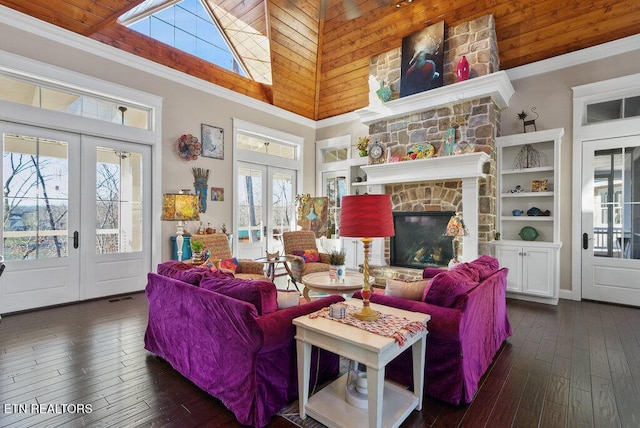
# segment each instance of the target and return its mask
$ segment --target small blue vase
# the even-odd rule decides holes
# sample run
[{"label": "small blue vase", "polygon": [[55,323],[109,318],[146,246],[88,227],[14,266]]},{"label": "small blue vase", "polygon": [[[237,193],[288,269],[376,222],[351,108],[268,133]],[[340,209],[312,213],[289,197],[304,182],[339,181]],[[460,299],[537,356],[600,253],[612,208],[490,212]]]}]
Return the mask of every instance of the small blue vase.
[{"label": "small blue vase", "polygon": [[377,95],[381,101],[386,102],[390,100],[392,96],[392,90],[387,86],[385,81],[381,81],[380,83],[380,87],[376,92]]}]

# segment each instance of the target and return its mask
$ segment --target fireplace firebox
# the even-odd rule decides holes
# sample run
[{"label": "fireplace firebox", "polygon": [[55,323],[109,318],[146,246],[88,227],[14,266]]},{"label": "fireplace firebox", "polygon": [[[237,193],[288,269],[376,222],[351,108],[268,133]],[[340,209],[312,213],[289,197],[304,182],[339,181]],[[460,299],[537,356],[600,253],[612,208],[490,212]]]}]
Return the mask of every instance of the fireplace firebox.
[{"label": "fireplace firebox", "polygon": [[431,266],[446,266],[453,257],[452,242],[452,237],[445,235],[447,224],[450,218],[456,212],[448,211],[424,211],[422,212],[393,212],[395,236],[390,238],[390,265],[395,266],[420,269]]}]

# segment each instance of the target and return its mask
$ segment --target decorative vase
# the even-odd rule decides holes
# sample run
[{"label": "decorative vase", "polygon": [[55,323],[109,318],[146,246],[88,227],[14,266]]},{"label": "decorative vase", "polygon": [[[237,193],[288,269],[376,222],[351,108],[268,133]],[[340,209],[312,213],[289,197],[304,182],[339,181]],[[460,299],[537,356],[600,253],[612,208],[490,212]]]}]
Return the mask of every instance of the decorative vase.
[{"label": "decorative vase", "polygon": [[460,124],[459,128],[460,136],[457,140],[454,145],[453,152],[456,155],[467,153],[467,148],[468,144],[467,137],[467,132],[466,126]]},{"label": "decorative vase", "polygon": [[368,156],[368,151],[366,150],[359,150],[359,155],[360,157],[364,157]]},{"label": "decorative vase", "polygon": [[390,100],[392,96],[392,90],[387,86],[385,81],[381,81],[380,83],[380,87],[376,92],[376,93],[378,97],[381,101],[386,102]]},{"label": "decorative vase", "polygon": [[467,57],[463,55],[460,59],[457,65],[456,71],[457,79],[458,82],[466,80],[469,78],[469,64],[466,58]]},{"label": "decorative vase", "polygon": [[346,265],[342,264],[344,265],[330,265],[329,270],[329,277],[331,281],[342,282],[343,282],[346,277]]}]

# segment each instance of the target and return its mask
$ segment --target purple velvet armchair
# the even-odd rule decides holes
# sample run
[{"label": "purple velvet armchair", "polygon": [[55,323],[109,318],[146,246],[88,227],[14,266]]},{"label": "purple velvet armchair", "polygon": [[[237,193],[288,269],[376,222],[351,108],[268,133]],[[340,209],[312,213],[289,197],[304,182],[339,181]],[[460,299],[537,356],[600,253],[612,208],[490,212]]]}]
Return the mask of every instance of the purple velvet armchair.
[{"label": "purple velvet armchair", "polygon": [[[490,256],[482,256],[478,259],[450,271],[425,268],[424,277],[434,276],[421,302],[379,294],[371,296],[371,302],[407,310],[429,314],[425,375],[425,394],[452,404],[470,403],[478,389],[479,380],[486,371],[502,344],[512,333],[506,310],[506,284],[507,268],[498,268],[498,261]],[[412,377],[412,359],[410,353],[405,352],[387,366],[386,377],[410,386]]]}]

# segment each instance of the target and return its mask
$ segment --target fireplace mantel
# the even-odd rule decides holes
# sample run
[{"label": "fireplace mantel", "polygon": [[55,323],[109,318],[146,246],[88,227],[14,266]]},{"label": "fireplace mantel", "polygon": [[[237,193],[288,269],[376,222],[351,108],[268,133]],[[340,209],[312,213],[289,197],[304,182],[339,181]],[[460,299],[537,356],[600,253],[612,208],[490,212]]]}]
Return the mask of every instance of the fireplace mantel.
[{"label": "fireplace mantel", "polygon": [[385,193],[384,186],[388,184],[407,183],[425,181],[462,180],[462,187],[463,213],[469,236],[463,238],[462,257],[466,262],[478,257],[479,199],[479,185],[478,178],[485,176],[483,169],[486,162],[490,160],[490,156],[483,152],[475,152],[475,153],[383,164],[362,166],[367,175],[367,181],[353,184],[365,186],[369,193]]},{"label": "fireplace mantel", "polygon": [[452,180],[484,177],[483,166],[491,157],[482,151],[474,153],[425,159],[361,166],[367,175],[367,181],[360,184],[367,185],[390,184],[440,180]]},{"label": "fireplace mantel", "polygon": [[433,89],[387,102],[369,106],[356,111],[362,123],[368,125],[378,121],[390,119],[431,110],[450,105],[485,97],[491,97],[498,108],[502,110],[507,107],[510,99],[515,91],[505,71],[499,71],[493,73]]}]

